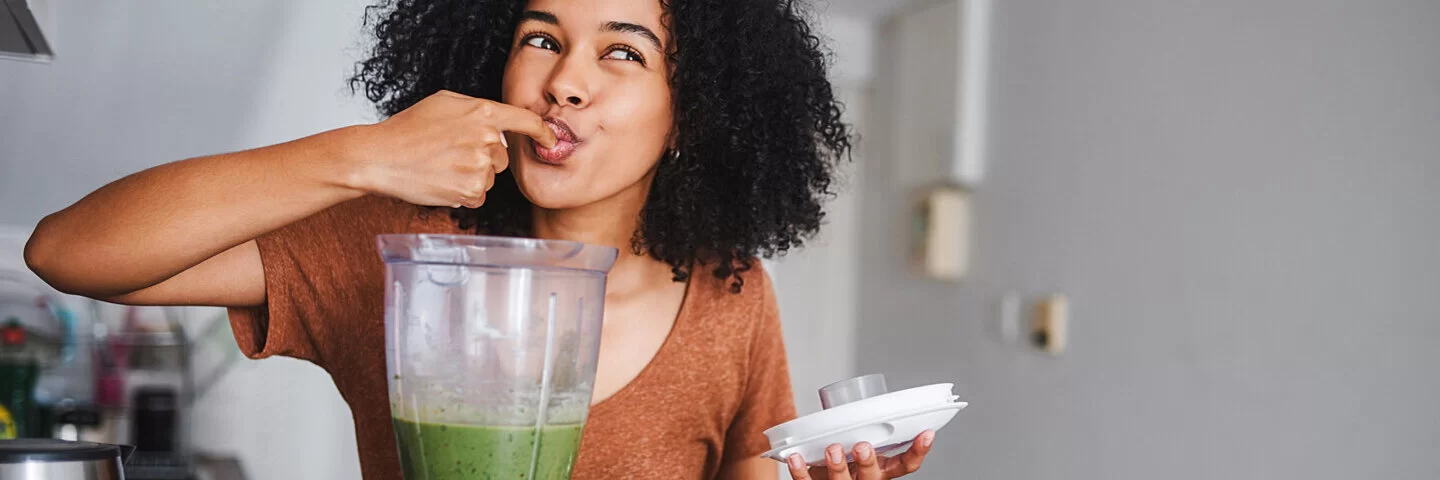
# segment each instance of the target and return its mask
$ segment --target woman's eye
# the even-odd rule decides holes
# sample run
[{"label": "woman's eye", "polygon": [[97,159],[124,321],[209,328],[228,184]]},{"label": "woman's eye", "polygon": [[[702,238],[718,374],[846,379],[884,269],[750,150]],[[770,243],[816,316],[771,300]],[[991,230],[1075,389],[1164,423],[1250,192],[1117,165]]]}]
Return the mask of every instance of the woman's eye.
[{"label": "woman's eye", "polygon": [[620,60],[632,61],[644,64],[644,59],[636,53],[622,48],[617,48],[608,53],[604,58]]},{"label": "woman's eye", "polygon": [[553,40],[547,37],[539,35],[535,35],[526,39],[524,43],[529,46],[549,50],[559,52],[559,45]]}]

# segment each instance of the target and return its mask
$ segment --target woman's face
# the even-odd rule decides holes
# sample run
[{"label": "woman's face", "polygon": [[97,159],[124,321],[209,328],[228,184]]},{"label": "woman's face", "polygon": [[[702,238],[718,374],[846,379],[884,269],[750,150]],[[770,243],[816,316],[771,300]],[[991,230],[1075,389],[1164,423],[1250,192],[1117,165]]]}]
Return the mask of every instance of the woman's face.
[{"label": "woman's face", "polygon": [[655,167],[671,140],[673,117],[666,50],[669,40],[667,30],[662,27],[662,11],[659,0],[530,0],[518,25],[503,79],[503,102],[539,113],[561,141],[552,149],[540,148],[527,138],[510,135],[512,164],[521,191],[533,204],[550,209],[576,208],[625,194],[643,199]]}]

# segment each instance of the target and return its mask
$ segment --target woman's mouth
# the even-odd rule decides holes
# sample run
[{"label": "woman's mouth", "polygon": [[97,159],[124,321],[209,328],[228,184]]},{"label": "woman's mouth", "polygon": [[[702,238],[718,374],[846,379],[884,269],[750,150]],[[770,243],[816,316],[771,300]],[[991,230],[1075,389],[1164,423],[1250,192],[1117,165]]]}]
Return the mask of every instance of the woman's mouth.
[{"label": "woman's mouth", "polygon": [[558,165],[564,162],[574,152],[581,142],[570,127],[560,118],[546,117],[543,122],[556,134],[557,142],[553,147],[546,148],[535,142],[534,146],[535,152],[542,162],[554,165]]}]

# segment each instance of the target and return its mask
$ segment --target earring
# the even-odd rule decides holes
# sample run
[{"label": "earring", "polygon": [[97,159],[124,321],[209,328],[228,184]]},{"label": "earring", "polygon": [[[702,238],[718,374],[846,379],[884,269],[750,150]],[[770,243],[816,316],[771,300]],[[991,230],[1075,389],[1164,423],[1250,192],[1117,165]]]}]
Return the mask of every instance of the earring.
[{"label": "earring", "polygon": [[678,148],[671,150],[671,160],[677,160],[680,158],[681,154],[680,150]]}]

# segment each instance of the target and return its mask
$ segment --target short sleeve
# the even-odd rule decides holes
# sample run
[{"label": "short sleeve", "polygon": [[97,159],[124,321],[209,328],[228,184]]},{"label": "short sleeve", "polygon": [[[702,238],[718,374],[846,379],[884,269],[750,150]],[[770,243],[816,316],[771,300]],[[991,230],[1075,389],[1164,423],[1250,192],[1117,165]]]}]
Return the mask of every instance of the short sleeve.
[{"label": "short sleeve", "polygon": [[723,463],[726,464],[759,456],[769,449],[769,443],[763,432],[772,427],[795,418],[796,414],[777,303],[771,283],[762,269],[751,270],[762,277],[760,282],[747,283],[744,288],[755,288],[760,295],[755,327],[750,337],[750,349],[746,375],[746,387],[738,409],[727,432]]},{"label": "short sleeve", "polygon": [[262,358],[279,355],[310,361],[325,368],[326,348],[322,341],[335,326],[330,324],[338,319],[352,318],[358,313],[350,310],[367,303],[363,296],[372,294],[365,285],[381,285],[383,272],[375,245],[375,234],[400,232],[406,225],[404,212],[415,212],[413,207],[377,197],[366,197],[343,203],[256,238],[265,276],[266,304],[257,307],[228,309],[229,317],[238,346],[247,357]]}]

